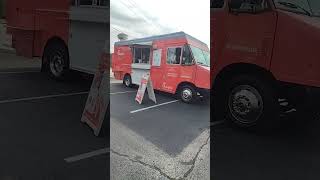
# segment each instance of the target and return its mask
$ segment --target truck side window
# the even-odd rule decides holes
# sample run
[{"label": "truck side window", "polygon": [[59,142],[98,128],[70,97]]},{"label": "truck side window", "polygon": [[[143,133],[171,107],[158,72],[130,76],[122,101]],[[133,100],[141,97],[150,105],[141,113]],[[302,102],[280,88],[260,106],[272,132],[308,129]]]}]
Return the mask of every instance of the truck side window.
[{"label": "truck side window", "polygon": [[99,0],[97,5],[102,6],[107,6],[108,4],[108,0]]},{"label": "truck side window", "polygon": [[210,8],[222,8],[224,5],[225,1],[223,0],[211,0]]},{"label": "truck side window", "polygon": [[72,5],[78,5],[82,6],[80,5],[91,6],[107,6],[108,4],[108,0],[72,0]]},{"label": "truck side window", "polygon": [[178,48],[168,48],[167,53],[167,64],[180,64],[181,55],[182,49],[181,47],[176,47]]},{"label": "truck side window", "polygon": [[306,14],[311,13],[311,8],[310,10],[309,1],[311,6],[312,6],[312,1],[308,0],[274,0],[275,4],[276,8],[277,8],[288,11],[301,14]]},{"label": "truck side window", "polygon": [[79,0],[79,5],[91,5],[89,6],[93,5],[93,0]]},{"label": "truck side window", "polygon": [[315,17],[316,16],[320,16],[320,1],[318,0],[309,0],[312,11]]},{"label": "truck side window", "polygon": [[253,9],[257,9],[259,11],[269,9],[269,5],[267,1],[268,0],[245,0],[242,4],[240,8],[240,10],[248,11]]},{"label": "truck side window", "polygon": [[186,65],[192,65],[192,55],[190,49],[188,45],[186,45],[183,47],[182,60],[181,64]]}]

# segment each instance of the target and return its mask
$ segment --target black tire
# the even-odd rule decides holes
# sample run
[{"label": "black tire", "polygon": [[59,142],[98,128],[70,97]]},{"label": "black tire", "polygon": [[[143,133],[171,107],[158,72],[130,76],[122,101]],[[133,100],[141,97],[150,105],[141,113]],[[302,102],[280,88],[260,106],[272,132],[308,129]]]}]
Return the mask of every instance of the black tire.
[{"label": "black tire", "polygon": [[259,77],[251,75],[238,75],[225,82],[225,84],[219,84],[220,87],[216,90],[213,101],[214,105],[214,112],[217,118],[224,118],[233,125],[251,130],[269,130],[278,127],[279,123],[280,108],[279,107],[278,96],[275,89],[274,89],[269,81]]},{"label": "black tire", "polygon": [[185,103],[193,103],[197,101],[198,99],[198,97],[197,92],[195,87],[191,85],[183,85],[179,88],[178,95],[179,93],[179,98]]},{"label": "black tire", "polygon": [[124,76],[123,83],[126,87],[132,87],[132,81],[131,76],[127,74],[127,75]]},{"label": "black tire", "polygon": [[51,77],[57,80],[65,80],[69,72],[69,56],[67,47],[63,44],[58,42],[55,42],[51,44],[45,49],[44,56],[44,57],[46,61],[45,66],[47,71]]}]

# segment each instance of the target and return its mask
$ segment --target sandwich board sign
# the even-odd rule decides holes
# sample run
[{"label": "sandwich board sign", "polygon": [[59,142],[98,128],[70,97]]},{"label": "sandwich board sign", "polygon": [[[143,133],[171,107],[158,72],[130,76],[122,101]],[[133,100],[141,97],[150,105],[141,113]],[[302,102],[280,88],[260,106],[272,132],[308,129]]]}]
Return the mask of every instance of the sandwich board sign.
[{"label": "sandwich board sign", "polygon": [[87,123],[94,131],[94,133],[97,137],[99,135],[103,122],[105,119],[105,114],[108,113],[107,111],[109,104],[109,80],[110,76],[108,72],[109,72],[109,61],[107,55],[108,54],[104,54],[101,59],[100,63],[99,63],[97,72],[96,72],[91,86],[89,95],[87,99],[86,105],[84,111],[82,115],[81,122]]},{"label": "sandwich board sign", "polygon": [[146,89],[147,89],[149,98],[150,99],[154,102],[156,103],[156,99],[152,83],[149,73],[144,73],[146,74],[143,74],[139,88],[135,99],[139,104],[143,104],[142,103]]}]

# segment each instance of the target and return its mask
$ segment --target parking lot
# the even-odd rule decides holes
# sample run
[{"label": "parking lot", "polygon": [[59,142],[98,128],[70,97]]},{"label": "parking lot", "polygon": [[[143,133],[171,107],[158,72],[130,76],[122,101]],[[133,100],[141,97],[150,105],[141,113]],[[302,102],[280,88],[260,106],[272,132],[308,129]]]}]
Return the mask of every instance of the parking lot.
[{"label": "parking lot", "polygon": [[[64,82],[60,82],[53,80],[36,68],[5,69],[5,67],[1,67],[0,78],[0,121],[1,119],[0,134],[1,151],[0,158],[0,172],[1,178],[6,177],[31,177],[37,179],[106,179],[109,173],[108,137],[96,137],[88,126],[80,122],[81,117],[91,83],[92,78],[79,76],[75,75],[70,81]],[[0,53],[1,60],[8,55]]]},{"label": "parking lot", "polygon": [[148,99],[148,95],[145,93],[144,102],[140,105],[134,100],[137,92],[137,87],[131,88],[125,88],[121,81],[111,81],[111,143],[111,179],[122,179],[129,176],[133,179],[170,179],[174,178],[197,179],[209,179],[209,149],[210,140],[209,136],[210,130],[209,126],[210,112],[209,100],[204,100],[194,104],[186,104],[178,100],[172,95],[156,91],[157,104]]},{"label": "parking lot", "polygon": [[212,150],[211,156],[212,160],[212,172],[211,176],[214,179],[234,180],[232,179],[261,180],[284,180],[288,179],[293,180],[312,180],[319,179],[320,175],[319,171],[320,161],[320,122],[318,116],[300,115],[293,113],[289,113],[281,118],[282,122],[281,128],[273,132],[263,133],[252,133],[238,129],[232,128],[226,124],[222,124],[212,127],[212,134],[213,142],[211,146]]}]

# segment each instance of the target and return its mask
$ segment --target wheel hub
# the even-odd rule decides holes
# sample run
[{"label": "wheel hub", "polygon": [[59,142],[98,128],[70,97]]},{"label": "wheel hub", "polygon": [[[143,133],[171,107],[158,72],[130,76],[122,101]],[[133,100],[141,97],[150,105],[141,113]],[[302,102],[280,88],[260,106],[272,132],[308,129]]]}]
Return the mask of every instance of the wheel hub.
[{"label": "wheel hub", "polygon": [[258,120],[258,119],[262,113],[263,109],[263,104],[261,95],[259,93],[254,87],[246,85],[242,85],[233,89],[231,94],[229,97],[229,107],[231,114],[236,120],[241,122],[242,123],[252,123]]},{"label": "wheel hub", "polygon": [[184,89],[182,92],[182,96],[184,100],[190,100],[192,97],[192,91],[189,89]]},{"label": "wheel hub", "polygon": [[64,67],[63,61],[61,57],[62,56],[57,55],[53,57],[51,62],[50,63],[51,70],[52,72],[55,76],[59,76],[62,72]]},{"label": "wheel hub", "polygon": [[130,84],[130,80],[127,78],[126,77],[125,84],[127,86],[131,85]]}]

